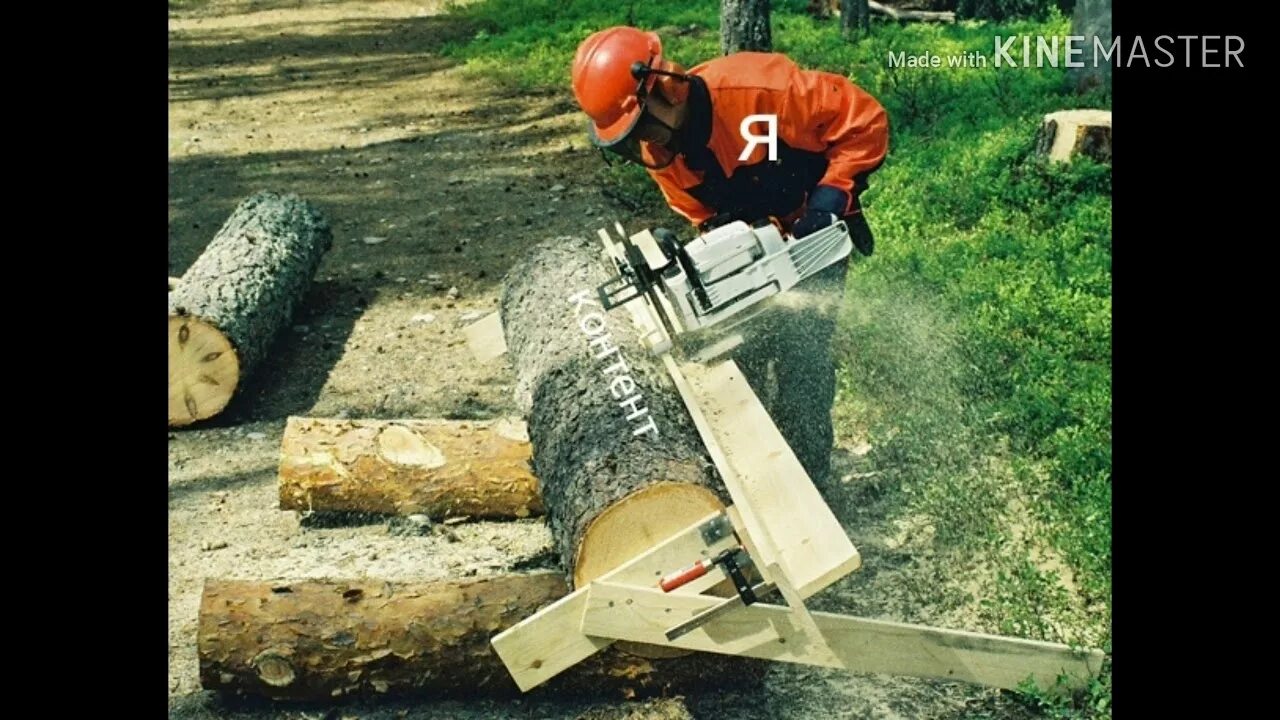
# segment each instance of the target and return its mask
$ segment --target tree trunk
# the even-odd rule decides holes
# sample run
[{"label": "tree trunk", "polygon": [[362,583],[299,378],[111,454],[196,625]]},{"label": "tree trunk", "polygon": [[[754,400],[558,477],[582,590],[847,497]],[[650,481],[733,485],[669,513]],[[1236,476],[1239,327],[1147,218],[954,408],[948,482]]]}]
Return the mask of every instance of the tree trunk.
[{"label": "tree trunk", "polygon": [[724,55],[744,51],[772,52],[769,0],[721,0],[721,48]]},{"label": "tree trunk", "polygon": [[[562,576],[545,572],[456,581],[397,583],[376,580],[275,582],[210,580],[205,583],[198,622],[198,651],[201,682],[204,689],[283,700],[327,700],[347,696],[515,696],[520,692],[490,644],[490,638],[568,593]],[[613,693],[627,696],[669,694],[757,683],[763,674],[763,663],[702,653],[654,662],[609,648],[559,676],[537,692],[587,694]]]},{"label": "tree trunk", "polygon": [[1079,46],[1084,50],[1079,57],[1084,66],[1068,68],[1068,80],[1077,92],[1082,92],[1098,86],[1110,87],[1111,77],[1111,63],[1101,60],[1097,65],[1093,63],[1095,43],[1105,50],[1110,47],[1112,39],[1111,18],[1111,0],[1077,0],[1072,19],[1072,36],[1084,37]]},{"label": "tree trunk", "polygon": [[856,29],[865,32],[869,31],[870,23],[870,13],[867,0],[841,0],[841,18],[842,30],[847,33]]},{"label": "tree trunk", "polygon": [[530,446],[523,421],[383,420],[349,420],[291,417],[287,422],[282,441],[279,474],[280,509],[284,510],[369,512],[405,515],[419,513],[437,518],[464,516],[479,519],[521,518],[543,513],[540,491],[530,468]]},{"label": "tree trunk", "polygon": [[508,274],[500,307],[510,360],[517,374],[517,403],[525,410],[533,449],[533,469],[540,482],[550,527],[565,568],[571,572],[576,587],[612,569],[725,505],[728,498],[679,395],[660,360],[644,348],[627,312],[620,309],[606,315],[597,302],[596,288],[608,279],[600,244],[581,238],[563,237],[536,245]]},{"label": "tree trunk", "polygon": [[241,203],[201,255],[169,292],[169,425],[184,425],[214,416],[226,406],[237,388],[261,363],[278,332],[288,324],[297,304],[301,301],[325,253],[332,244],[332,233],[326,221],[314,207],[293,195],[260,192]]}]

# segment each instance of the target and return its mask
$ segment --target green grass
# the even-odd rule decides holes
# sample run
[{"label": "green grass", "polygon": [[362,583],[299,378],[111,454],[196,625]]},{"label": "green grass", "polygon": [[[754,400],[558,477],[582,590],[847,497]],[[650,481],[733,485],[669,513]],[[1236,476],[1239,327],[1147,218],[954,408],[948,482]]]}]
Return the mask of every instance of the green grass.
[{"label": "green grass", "polygon": [[456,7],[452,13],[471,22],[478,29],[471,41],[449,45],[443,52],[464,62],[476,73],[518,89],[569,88],[569,70],[577,45],[591,33],[612,25],[629,24],[650,28],[697,26],[706,30],[693,38],[673,36],[664,37],[664,50],[674,57],[701,57],[715,51],[718,41],[718,5],[706,2],[632,2],[602,3],[595,0],[530,0],[529,1],[482,2]]},{"label": "green grass", "polygon": [[[773,3],[774,47],[805,66],[846,74],[881,100],[890,114],[891,153],[862,198],[877,237],[877,254],[854,265],[835,349],[841,364],[836,416],[840,437],[870,439],[873,449],[868,459],[901,513],[928,516],[939,550],[982,559],[993,569],[994,589],[980,600],[983,617],[998,631],[1069,642],[1088,638],[1110,651],[1111,542],[1111,169],[1082,160],[1067,166],[1047,165],[1032,152],[1039,118],[1045,112],[1074,107],[1111,107],[1107,94],[1076,96],[1065,92],[1063,68],[892,68],[887,61],[890,52],[991,53],[994,35],[1068,35],[1070,22],[1055,10],[1044,20],[945,25],[876,23],[868,38],[843,39],[835,21],[817,21],[803,14],[804,0]],[[667,55],[689,66],[718,54],[718,1],[600,3],[587,0],[529,0],[522,2],[480,2],[454,9],[478,29],[473,38],[445,49],[477,74],[515,89],[568,89],[571,58],[578,43],[593,31],[622,22],[661,30]],[[1071,699],[1027,691],[1024,704],[1043,717],[1110,717],[1110,669],[1097,682]],[[596,179],[632,207],[659,208],[662,200],[642,170],[602,167]],[[1047,552],[1060,559],[1061,571],[1043,560]]]}]

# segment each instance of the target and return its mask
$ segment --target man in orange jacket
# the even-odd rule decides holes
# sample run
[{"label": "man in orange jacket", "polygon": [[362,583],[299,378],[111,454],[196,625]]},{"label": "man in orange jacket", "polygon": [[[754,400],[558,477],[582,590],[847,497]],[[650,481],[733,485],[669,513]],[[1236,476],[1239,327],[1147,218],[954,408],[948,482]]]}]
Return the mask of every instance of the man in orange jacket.
[{"label": "man in orange jacket", "polygon": [[[687,70],[664,57],[659,36],[630,27],[614,27],[592,34],[578,48],[572,70],[573,92],[590,120],[588,131],[593,145],[648,168],[670,207],[702,233],[734,219],[752,223],[772,219],[797,239],[843,219],[861,255],[872,254],[875,242],[859,201],[870,174],[881,166],[887,151],[888,125],[884,109],[873,97],[839,74],[803,70],[781,54],[745,52],[714,59]],[[829,349],[848,261],[823,270],[775,301],[758,317],[736,359],[812,479],[826,478],[833,435],[830,416],[836,373]]]}]

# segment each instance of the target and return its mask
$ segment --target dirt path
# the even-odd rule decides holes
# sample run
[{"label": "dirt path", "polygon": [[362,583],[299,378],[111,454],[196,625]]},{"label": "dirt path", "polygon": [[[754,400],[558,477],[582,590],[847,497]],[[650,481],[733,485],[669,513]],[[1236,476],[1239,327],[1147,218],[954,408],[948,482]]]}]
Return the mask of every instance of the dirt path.
[{"label": "dirt path", "polygon": [[[938,718],[958,716],[974,701],[993,711],[992,694],[961,686],[778,666],[757,693],[638,703],[545,699],[506,703],[397,703],[333,709],[228,706],[199,689],[195,648],[196,615],[203,578],[372,577],[430,579],[498,571],[546,553],[550,538],[539,521],[460,525],[458,542],[391,535],[382,524],[304,528],[295,514],[276,510],[275,462],[288,415],[486,418],[512,414],[510,370],[502,360],[477,365],[469,355],[459,328],[495,308],[501,278],[524,246],[548,236],[587,233],[616,219],[633,229],[672,221],[667,213],[635,216],[604,196],[593,180],[602,163],[586,146],[570,94],[515,95],[477,79],[436,52],[445,42],[470,36],[470,28],[442,14],[442,2],[325,2],[302,8],[283,2],[170,3],[170,275],[181,275],[240,201],[258,189],[288,190],[316,203],[334,225],[335,242],[291,331],[275,347],[273,361],[214,422],[169,435],[169,689],[172,718],[418,718],[581,717]],[[892,541],[877,512],[874,489],[851,483],[830,489],[828,498],[864,556],[866,568],[823,594],[818,607],[870,616],[962,626],[963,617],[912,603],[911,587],[932,580],[934,569],[910,541]]]}]

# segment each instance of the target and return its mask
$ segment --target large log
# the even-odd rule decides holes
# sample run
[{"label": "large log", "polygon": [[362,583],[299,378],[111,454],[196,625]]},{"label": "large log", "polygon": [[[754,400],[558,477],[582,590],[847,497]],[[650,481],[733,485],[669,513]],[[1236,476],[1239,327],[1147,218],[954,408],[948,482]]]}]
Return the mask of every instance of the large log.
[{"label": "large log", "polygon": [[500,308],[509,356],[517,375],[517,402],[526,413],[535,473],[540,482],[549,525],[565,568],[578,586],[620,565],[728,503],[728,498],[679,395],[659,359],[644,349],[627,313],[605,314],[596,300],[596,288],[608,279],[599,244],[584,238],[561,237],[535,245],[507,274]]},{"label": "large log", "polygon": [[530,469],[530,449],[524,421],[420,420],[354,420],[289,417],[283,435],[278,476],[281,510],[370,512],[405,515],[419,513],[436,518],[466,516],[478,519],[522,518],[544,512],[538,484]]},{"label": "large log", "polygon": [[294,195],[260,192],[242,202],[200,255],[169,293],[169,425],[178,427],[219,414],[245,380],[261,364],[273,339],[289,322],[333,239],[328,223],[314,207]]},{"label": "large log", "polygon": [[[276,582],[208,580],[204,586],[198,625],[198,648],[201,683],[205,689],[284,700],[321,700],[349,696],[514,696],[520,692],[490,645],[491,637],[569,592],[561,573],[542,572],[457,581],[398,583],[377,580]],[[611,649],[597,654],[554,680],[538,692],[586,694],[612,693],[627,696],[682,693],[759,682],[764,668],[760,662],[702,653],[656,662]]]}]

